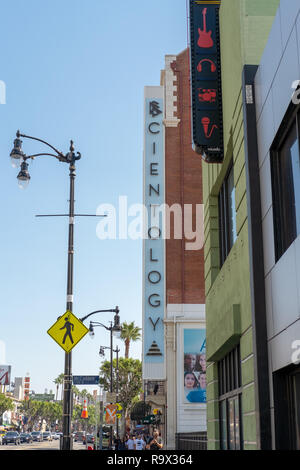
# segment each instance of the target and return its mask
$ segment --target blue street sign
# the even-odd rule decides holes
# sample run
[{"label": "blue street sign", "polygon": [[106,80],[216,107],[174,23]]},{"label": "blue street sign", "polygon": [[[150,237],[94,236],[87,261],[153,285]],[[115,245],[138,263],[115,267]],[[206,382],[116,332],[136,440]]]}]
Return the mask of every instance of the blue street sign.
[{"label": "blue street sign", "polygon": [[96,376],[73,376],[73,384],[76,385],[99,385],[99,377],[98,375]]}]

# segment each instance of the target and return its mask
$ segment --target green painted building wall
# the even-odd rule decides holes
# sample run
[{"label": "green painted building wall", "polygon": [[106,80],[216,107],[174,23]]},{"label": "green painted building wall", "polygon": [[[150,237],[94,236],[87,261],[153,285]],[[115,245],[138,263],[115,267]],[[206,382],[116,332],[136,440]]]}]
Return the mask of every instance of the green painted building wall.
[{"label": "green painted building wall", "polygon": [[[222,164],[203,164],[203,190],[205,209],[205,273],[207,340],[207,356],[209,364],[207,370],[207,426],[209,450],[220,448],[219,431],[218,376],[217,363],[240,342],[242,381],[242,418],[244,449],[258,449],[254,380],[252,322],[250,288],[248,232],[247,205],[242,94],[242,71],[245,64],[259,64],[280,0],[222,0],[220,11],[223,109],[224,141],[224,160]],[[231,160],[233,164],[236,204],[237,239],[221,269],[219,253],[218,195]]]}]

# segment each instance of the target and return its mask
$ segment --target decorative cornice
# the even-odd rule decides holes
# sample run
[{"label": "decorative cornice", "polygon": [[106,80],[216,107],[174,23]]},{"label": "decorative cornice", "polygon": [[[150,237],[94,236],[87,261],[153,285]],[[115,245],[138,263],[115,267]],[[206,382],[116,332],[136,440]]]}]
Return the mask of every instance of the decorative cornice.
[{"label": "decorative cornice", "polygon": [[180,119],[175,118],[173,119],[164,119],[163,121],[163,125],[164,123],[165,127],[178,127],[179,123],[180,123]]}]

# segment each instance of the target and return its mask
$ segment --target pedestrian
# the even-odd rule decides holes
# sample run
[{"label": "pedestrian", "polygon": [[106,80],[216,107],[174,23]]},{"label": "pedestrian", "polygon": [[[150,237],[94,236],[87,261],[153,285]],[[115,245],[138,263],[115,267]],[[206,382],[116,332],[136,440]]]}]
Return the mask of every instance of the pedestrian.
[{"label": "pedestrian", "polygon": [[144,440],[142,435],[138,435],[137,439],[135,441],[135,450],[144,450],[146,445],[145,441]]},{"label": "pedestrian", "polygon": [[115,450],[120,450],[121,441],[119,436],[117,436],[114,441],[115,446]]},{"label": "pedestrian", "polygon": [[145,442],[145,449],[148,450],[149,450],[149,444],[152,439],[152,437],[149,433],[149,431],[145,433],[143,437],[143,438]]},{"label": "pedestrian", "polygon": [[124,436],[120,441],[119,448],[118,450],[126,450],[126,439]]},{"label": "pedestrian", "polygon": [[157,430],[153,432],[153,436],[148,445],[150,450],[161,450],[163,447],[163,445],[161,437],[160,438],[159,433]]},{"label": "pedestrian", "polygon": [[133,435],[131,433],[129,437],[129,438],[126,443],[127,450],[135,450],[135,440]]}]

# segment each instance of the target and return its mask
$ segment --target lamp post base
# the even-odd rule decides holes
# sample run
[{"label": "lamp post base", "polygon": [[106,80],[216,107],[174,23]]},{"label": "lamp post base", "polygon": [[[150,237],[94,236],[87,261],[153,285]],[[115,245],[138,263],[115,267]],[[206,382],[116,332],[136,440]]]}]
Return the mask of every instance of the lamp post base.
[{"label": "lamp post base", "polygon": [[61,436],[60,443],[60,450],[73,450],[73,437],[65,436]]}]

